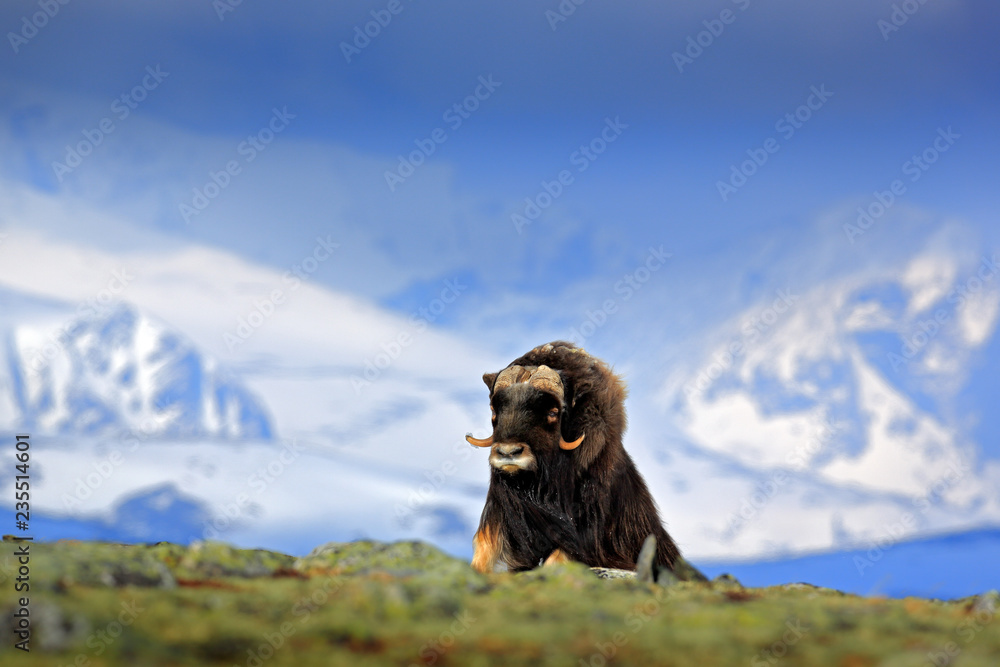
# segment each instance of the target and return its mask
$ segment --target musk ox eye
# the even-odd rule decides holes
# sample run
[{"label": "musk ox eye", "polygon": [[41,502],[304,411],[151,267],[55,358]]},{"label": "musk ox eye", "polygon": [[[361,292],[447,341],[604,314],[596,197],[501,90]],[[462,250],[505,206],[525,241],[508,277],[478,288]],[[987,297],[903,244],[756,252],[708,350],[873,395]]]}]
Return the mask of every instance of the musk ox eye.
[{"label": "musk ox eye", "polygon": [[550,424],[554,423],[558,420],[559,414],[559,409],[551,409],[547,414],[547,419]]}]

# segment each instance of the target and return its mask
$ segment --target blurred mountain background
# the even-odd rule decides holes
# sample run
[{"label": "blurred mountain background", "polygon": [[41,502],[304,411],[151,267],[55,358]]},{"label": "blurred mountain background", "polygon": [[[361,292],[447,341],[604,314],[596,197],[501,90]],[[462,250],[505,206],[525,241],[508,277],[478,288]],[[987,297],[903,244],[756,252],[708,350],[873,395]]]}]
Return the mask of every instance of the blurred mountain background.
[{"label": "blurred mountain background", "polygon": [[462,436],[490,429],[483,375],[547,340],[570,339],[613,364],[630,385],[628,448],[649,483],[672,535],[695,563],[760,584],[804,580],[865,594],[958,596],[1000,586],[990,567],[1000,549],[1000,420],[994,408],[1000,376],[1000,254],[996,178],[1000,10],[982,2],[846,3],[822,7],[748,2],[600,5],[508,3],[503,7],[301,3],[294,8],[185,1],[162,6],[106,0],[84,6],[12,2],[0,9],[8,47],[0,53],[0,433],[32,433],[32,525],[39,539],[66,537],[137,541],[215,539],[300,554],[327,540],[420,538],[467,557],[488,484],[488,463]]}]

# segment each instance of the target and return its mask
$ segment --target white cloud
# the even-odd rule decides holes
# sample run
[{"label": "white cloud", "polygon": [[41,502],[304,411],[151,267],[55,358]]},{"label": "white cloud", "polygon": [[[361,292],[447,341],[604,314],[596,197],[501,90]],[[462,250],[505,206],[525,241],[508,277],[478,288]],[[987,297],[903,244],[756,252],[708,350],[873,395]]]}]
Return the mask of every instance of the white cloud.
[{"label": "white cloud", "polygon": [[[897,383],[919,370],[936,374],[933,387],[957,389],[969,374],[969,347],[982,344],[994,332],[999,302],[991,289],[968,301],[960,318],[963,335],[956,335],[954,321],[946,321],[917,351],[917,363],[897,370],[901,375],[891,381],[878,370],[889,352],[901,353],[890,341],[882,350],[856,335],[861,332],[916,331],[916,316],[942,299],[953,288],[959,260],[948,255],[923,253],[906,263],[906,269],[894,277],[893,266],[883,267],[881,272],[859,272],[829,279],[802,293],[797,304],[758,336],[746,337],[744,323],[760,321],[760,306],[749,308],[724,326],[746,349],[725,364],[724,346],[712,346],[700,369],[683,379],[671,378],[667,383],[680,407],[678,418],[686,436],[701,448],[721,454],[754,470],[765,471],[785,466],[790,452],[803,449],[827,418],[846,421],[850,433],[836,434],[806,461],[823,461],[812,473],[831,485],[918,498],[937,481],[940,471],[975,463],[961,427],[917,404]],[[898,315],[872,295],[897,281],[911,294],[906,314]],[[997,494],[974,475],[962,485],[982,502]],[[960,502],[954,491],[947,497]]]},{"label": "white cloud", "polygon": [[904,270],[900,280],[901,284],[909,290],[911,295],[907,309],[909,316],[922,312],[941,299],[952,288],[957,272],[957,264],[952,258],[941,255],[923,254],[913,259]]},{"label": "white cloud", "polygon": [[[106,291],[114,271],[128,274],[127,285],[114,293],[191,337],[200,349],[240,371],[245,383],[269,407],[279,436],[303,442],[311,452],[260,500],[266,514],[231,535],[250,545],[291,525],[314,531],[324,525],[348,534],[365,534],[391,539],[406,535],[441,542],[418,524],[410,529],[398,523],[395,512],[444,469],[443,479],[419,495],[418,508],[434,502],[448,502],[469,525],[475,525],[484,498],[469,499],[470,489],[485,489],[489,463],[462,439],[466,431],[488,428],[488,409],[480,375],[505,363],[458,336],[392,313],[361,298],[324,288],[307,281],[294,288],[279,272],[207,246],[166,244],[161,252],[148,249],[154,243],[138,243],[133,250],[111,250],[68,243],[32,230],[21,220],[9,230],[0,264],[0,289],[8,290],[5,300],[25,295],[62,302],[63,308],[21,307],[0,314],[0,321],[22,339],[22,346],[39,347],[76,315],[76,307]],[[276,446],[205,443],[167,443],[150,440],[127,458],[120,471],[94,491],[80,511],[85,514],[107,512],[122,496],[155,484],[171,482],[214,505],[226,503],[245,485],[248,474],[274,453]],[[42,510],[63,510],[61,498],[107,454],[83,439],[46,467]],[[224,338],[275,289],[283,291],[285,297],[242,344],[230,350]],[[209,480],[193,480],[183,461],[195,455],[222,473]],[[480,409],[470,409],[465,402],[473,395],[481,395]],[[450,548],[464,549],[471,533]],[[401,332],[411,334],[407,344],[399,344]],[[358,390],[355,379],[369,381]],[[369,361],[374,372],[364,375]]]},{"label": "white cloud", "polygon": [[886,330],[895,325],[891,313],[880,303],[874,300],[869,300],[855,305],[847,314],[844,320],[844,328],[849,331],[869,331]]},{"label": "white cloud", "polygon": [[[68,244],[21,229],[11,232],[5,247],[5,261],[0,264],[0,286],[81,305],[106,295],[127,300],[184,331],[204,351],[231,364],[257,364],[266,358],[270,364],[313,368],[335,365],[360,368],[389,349],[394,352],[400,335],[408,335],[409,345],[400,349],[390,366],[393,372],[421,372],[463,380],[481,375],[484,358],[465,342],[438,331],[426,319],[419,322],[389,312],[359,298],[301,281],[295,282],[282,272],[250,263],[224,251],[194,245],[167,249],[162,254],[150,251],[118,253]],[[127,274],[127,285],[119,290],[115,275]],[[461,303],[460,293],[453,302]],[[241,332],[250,334],[244,341]]]},{"label": "white cloud", "polygon": [[866,447],[857,457],[840,457],[821,468],[822,475],[834,482],[845,484],[859,484],[874,489],[898,493],[915,497],[922,495],[937,478],[938,471],[952,467],[968,465],[958,448],[956,434],[920,410],[891,386],[859,354],[853,354],[853,361],[858,383],[858,400],[866,428]]},{"label": "white cloud", "polygon": [[965,343],[971,347],[978,347],[990,339],[995,331],[1000,309],[1000,290],[996,289],[985,288],[980,291],[969,294],[958,310],[958,320],[960,331]]},{"label": "white cloud", "polygon": [[795,467],[808,462],[820,448],[808,446],[825,424],[824,410],[820,408],[807,411],[765,416],[753,396],[742,392],[723,395],[710,402],[696,396],[688,406],[688,418],[684,427],[688,435],[706,449],[725,454],[752,468]]}]

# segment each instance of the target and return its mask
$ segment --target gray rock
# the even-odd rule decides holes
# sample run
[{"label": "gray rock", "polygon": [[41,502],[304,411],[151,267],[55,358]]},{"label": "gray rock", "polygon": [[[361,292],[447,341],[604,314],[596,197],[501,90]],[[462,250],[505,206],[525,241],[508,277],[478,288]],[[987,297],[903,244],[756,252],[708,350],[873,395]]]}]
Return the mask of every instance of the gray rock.
[{"label": "gray rock", "polygon": [[656,537],[651,533],[645,540],[638,556],[636,567],[636,579],[641,582],[650,583],[656,582],[657,578],[657,569],[655,561],[656,553]]}]

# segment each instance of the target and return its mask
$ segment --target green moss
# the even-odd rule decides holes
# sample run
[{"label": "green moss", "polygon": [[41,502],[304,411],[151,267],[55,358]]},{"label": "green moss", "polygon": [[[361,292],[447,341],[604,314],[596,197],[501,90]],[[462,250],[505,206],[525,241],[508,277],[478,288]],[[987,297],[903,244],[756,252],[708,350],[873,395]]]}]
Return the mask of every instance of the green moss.
[{"label": "green moss", "polygon": [[641,582],[619,572],[604,580],[584,565],[571,563],[517,574],[482,575],[431,546],[416,542],[382,543],[365,541],[325,545],[303,558],[209,542],[189,547],[170,544],[140,545],[64,542],[31,545],[32,652],[13,651],[9,616],[17,607],[9,585],[0,594],[0,610],[5,616],[0,659],[27,665],[306,665],[600,665],[604,664],[733,665],[925,665],[952,655],[954,665],[1000,665],[1000,623],[993,622],[1000,600],[996,592],[958,601],[869,599],[800,584],[748,590],[729,577],[705,581],[676,581],[667,586]]}]

